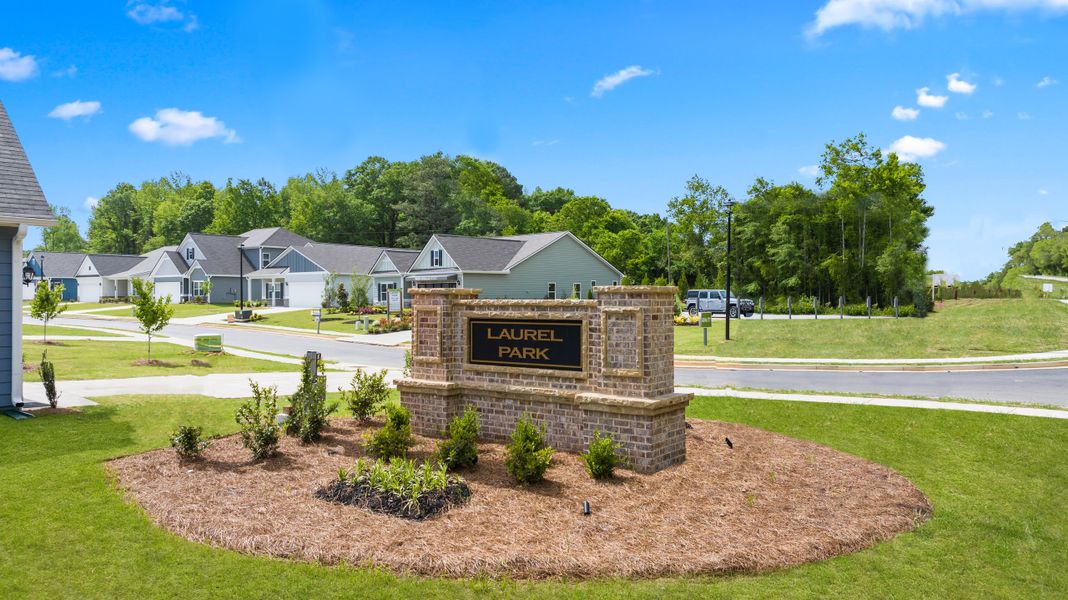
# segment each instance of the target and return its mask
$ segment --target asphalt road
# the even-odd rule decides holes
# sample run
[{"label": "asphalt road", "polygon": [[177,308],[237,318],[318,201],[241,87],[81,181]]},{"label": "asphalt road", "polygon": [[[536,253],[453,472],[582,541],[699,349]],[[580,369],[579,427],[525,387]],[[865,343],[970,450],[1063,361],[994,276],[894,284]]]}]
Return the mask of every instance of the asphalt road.
[{"label": "asphalt road", "polygon": [[[1068,406],[1068,368],[1050,368],[982,371],[912,372],[814,371],[786,369],[753,369],[681,368],[676,370],[676,384],[685,386],[736,387],[783,390],[960,398],[974,400],[1027,403]],[[326,359],[367,366],[403,368],[404,350],[266,330],[218,325],[172,325],[163,330],[166,335],[186,339],[207,331],[224,333],[224,344],[253,350],[298,355],[310,350],[321,352]],[[55,325],[70,324],[137,330],[137,324],[131,321],[61,318],[54,320]]]}]

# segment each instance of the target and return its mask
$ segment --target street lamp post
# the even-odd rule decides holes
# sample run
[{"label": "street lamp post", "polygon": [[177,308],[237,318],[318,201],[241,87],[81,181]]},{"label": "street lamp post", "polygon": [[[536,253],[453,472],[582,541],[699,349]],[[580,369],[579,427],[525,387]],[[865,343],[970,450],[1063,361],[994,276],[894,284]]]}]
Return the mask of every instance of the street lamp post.
[{"label": "street lamp post", "polygon": [[731,295],[731,257],[732,241],[731,237],[732,211],[735,202],[730,200],[726,202],[727,210],[727,240],[726,263],[726,283],[725,328],[725,340],[730,341]]},{"label": "street lamp post", "polygon": [[243,255],[243,244],[238,244],[239,256],[239,310],[243,315],[244,305],[244,293],[245,283],[243,271],[244,258]]}]

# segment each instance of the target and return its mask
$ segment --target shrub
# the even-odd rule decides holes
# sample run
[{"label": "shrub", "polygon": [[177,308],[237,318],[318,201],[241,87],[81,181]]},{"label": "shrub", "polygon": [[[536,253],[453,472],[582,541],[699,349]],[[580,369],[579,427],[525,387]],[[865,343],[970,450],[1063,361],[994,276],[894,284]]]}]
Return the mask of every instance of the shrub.
[{"label": "shrub", "polygon": [[376,432],[365,436],[367,449],[374,454],[384,458],[403,457],[407,455],[407,450],[412,442],[411,436],[410,413],[404,406],[393,405],[386,405],[386,424]]},{"label": "shrub", "polygon": [[403,376],[407,378],[411,377],[412,373],[413,361],[413,357],[411,349],[405,349],[404,361]]},{"label": "shrub", "polygon": [[351,382],[352,390],[340,390],[342,400],[347,406],[355,418],[361,421],[365,421],[378,412],[389,397],[389,390],[385,382],[387,371],[384,369],[376,373],[357,371]]},{"label": "shrub", "polygon": [[520,483],[536,483],[543,479],[545,471],[549,468],[554,450],[544,445],[545,425],[539,427],[534,424],[529,415],[524,415],[518,421],[511,435],[511,440],[506,447],[505,465],[509,473]]},{"label": "shrub", "polygon": [[437,455],[440,461],[446,465],[448,469],[453,470],[475,466],[478,460],[478,451],[477,444],[479,432],[479,416],[473,406],[469,405],[465,407],[463,415],[455,417],[448,425],[447,438],[439,442]]},{"label": "shrub", "polygon": [[325,364],[322,360],[318,361],[318,372],[313,372],[310,359],[306,355],[302,367],[302,378],[298,389],[291,398],[290,414],[286,426],[287,433],[297,436],[306,444],[318,439],[327,424],[329,415],[336,411],[338,406],[337,402],[327,403]]},{"label": "shrub", "polygon": [[595,431],[587,447],[587,451],[581,454],[587,471],[593,479],[602,479],[611,477],[616,467],[623,463],[623,457],[620,452],[622,444],[616,443],[610,433],[602,436],[601,431]]},{"label": "shrub", "polygon": [[49,406],[53,409],[57,408],[59,395],[56,388],[54,366],[52,362],[47,360],[47,352],[43,352],[40,367],[40,374],[45,391]]},{"label": "shrub", "polygon": [[206,448],[210,445],[210,441],[202,439],[202,428],[186,425],[180,426],[171,433],[170,442],[171,447],[175,449],[180,459],[187,460],[199,459]]},{"label": "shrub", "polygon": [[444,510],[453,505],[467,502],[472,492],[460,477],[448,476],[445,465],[425,463],[417,468],[412,460],[395,457],[386,462],[381,459],[371,462],[360,458],[352,469],[339,469],[337,480],[330,485],[319,489],[316,493],[317,498],[329,501],[365,507],[371,510],[411,519],[424,519]]},{"label": "shrub", "polygon": [[280,427],[277,423],[277,391],[275,385],[264,389],[254,382],[251,382],[253,397],[240,406],[234,418],[239,426],[243,446],[251,451],[255,460],[262,459],[273,455],[277,450],[280,438]]}]

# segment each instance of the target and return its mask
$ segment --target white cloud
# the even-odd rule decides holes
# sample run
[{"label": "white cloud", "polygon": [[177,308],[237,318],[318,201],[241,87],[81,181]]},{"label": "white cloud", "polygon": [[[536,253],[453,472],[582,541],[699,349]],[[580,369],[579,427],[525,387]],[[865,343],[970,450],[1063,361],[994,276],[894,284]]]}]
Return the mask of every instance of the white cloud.
[{"label": "white cloud", "polygon": [[100,199],[92,196],[87,196],[84,201],[84,205],[87,210],[91,211],[95,209]]},{"label": "white cloud", "polygon": [[896,153],[901,161],[914,162],[920,158],[929,158],[934,156],[946,148],[945,144],[932,138],[918,138],[910,135],[906,135],[893,142],[887,151]]},{"label": "white cloud", "polygon": [[136,22],[142,25],[163,24],[172,23],[182,25],[183,30],[190,32],[198,28],[199,24],[197,16],[190,12],[184,12],[171,4],[170,0],[162,0],[157,3],[135,0],[129,0],[127,4],[127,15]]},{"label": "white cloud", "polygon": [[815,13],[815,20],[807,27],[807,34],[811,37],[816,37],[833,28],[852,25],[889,31],[896,29],[910,29],[920,26],[927,19],[984,11],[1019,12],[1027,10],[1038,10],[1049,13],[1058,13],[1068,11],[1068,3],[1063,0],[829,0]]},{"label": "white cloud", "polygon": [[553,139],[549,140],[534,140],[532,143],[533,146],[551,146],[555,145],[559,143],[559,139]]},{"label": "white cloud", "polygon": [[968,120],[969,116],[968,118],[968,114],[962,111],[959,111],[955,113],[955,118],[958,120]]},{"label": "white cloud", "polygon": [[807,166],[803,166],[798,169],[798,173],[807,177],[814,178],[818,176],[820,172],[819,165],[809,165]]},{"label": "white cloud", "polygon": [[977,84],[967,82],[961,79],[960,73],[953,73],[947,76],[947,87],[950,92],[964,94],[968,95],[973,93],[977,89]]},{"label": "white cloud", "polygon": [[590,95],[595,98],[601,98],[605,92],[610,91],[628,81],[635,78],[649,76],[655,73],[653,70],[645,69],[638,65],[632,65],[612,74],[606,76],[597,81],[593,87]]},{"label": "white cloud", "polygon": [[994,86],[998,87],[1002,86],[1004,83],[1004,79],[998,76],[995,76],[992,80]]},{"label": "white cloud", "polygon": [[1046,76],[1036,84],[1036,87],[1040,89],[1044,88],[1049,87],[1058,83],[1059,81],[1050,77],[1051,76]]},{"label": "white cloud", "polygon": [[1029,113],[1025,112],[1018,112],[1016,117],[1020,120],[1030,120],[1033,118],[1032,117]]},{"label": "white cloud", "polygon": [[157,141],[169,145],[189,145],[199,140],[220,137],[226,143],[240,142],[235,131],[227,128],[223,122],[214,117],[207,117],[198,111],[185,111],[175,108],[168,108],[156,111],[155,118],[143,117],[136,120],[129,125],[129,130],[136,136],[145,141]]},{"label": "white cloud", "polygon": [[891,114],[894,119],[902,121],[909,121],[916,120],[920,114],[919,110],[912,108],[908,108],[898,105],[893,109]]},{"label": "white cloud", "polygon": [[990,110],[984,110],[982,113],[982,118],[987,119],[991,118],[994,116],[994,112]]},{"label": "white cloud", "polygon": [[76,66],[72,64],[66,68],[54,72],[51,74],[55,77],[67,77],[74,78],[77,74],[78,70]]},{"label": "white cloud", "polygon": [[33,55],[26,55],[24,56],[8,47],[0,48],[0,80],[15,82],[26,80],[38,75],[38,67],[36,59]]},{"label": "white cloud", "polygon": [[932,108],[940,108],[944,106],[948,100],[948,96],[941,96],[929,94],[931,88],[924,87],[917,90],[917,103],[921,106]]},{"label": "white cloud", "polygon": [[101,110],[101,103],[98,101],[85,101],[77,100],[56,106],[47,116],[60,119],[67,121],[77,117],[86,117],[87,119]]},{"label": "white cloud", "polygon": [[1038,188],[1038,194],[1042,196],[1045,196],[1049,194],[1048,190],[1040,188],[1039,190]]}]

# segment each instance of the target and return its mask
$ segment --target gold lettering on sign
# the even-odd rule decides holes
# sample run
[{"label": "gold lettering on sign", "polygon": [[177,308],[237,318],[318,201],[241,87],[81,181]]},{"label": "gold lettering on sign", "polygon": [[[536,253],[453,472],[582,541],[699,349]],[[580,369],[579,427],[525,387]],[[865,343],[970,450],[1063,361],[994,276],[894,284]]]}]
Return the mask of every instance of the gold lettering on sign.
[{"label": "gold lettering on sign", "polygon": [[557,337],[555,331],[551,329],[541,329],[513,327],[515,328],[501,328],[495,335],[493,329],[487,329],[487,339],[492,340],[527,341],[558,342],[563,342],[563,339]]}]

